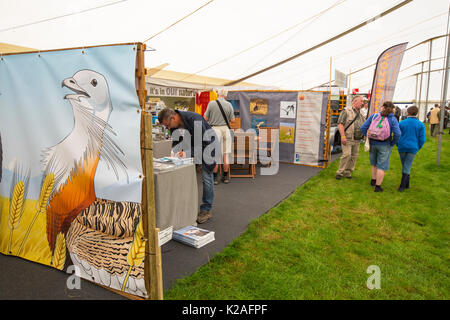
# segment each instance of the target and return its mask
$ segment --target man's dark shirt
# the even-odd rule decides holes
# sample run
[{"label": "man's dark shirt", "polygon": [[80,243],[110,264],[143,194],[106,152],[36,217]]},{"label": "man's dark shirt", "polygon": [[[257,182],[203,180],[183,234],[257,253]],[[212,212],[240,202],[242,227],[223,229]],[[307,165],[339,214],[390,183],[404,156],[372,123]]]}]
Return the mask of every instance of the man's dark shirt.
[{"label": "man's dark shirt", "polygon": [[[204,149],[217,140],[216,136],[213,129],[211,127],[205,120],[202,116],[196,113],[187,111],[181,111],[175,110],[180,116],[184,124],[184,128],[179,128],[187,130],[191,134],[191,145],[190,143],[191,150],[191,157],[195,157],[194,148],[195,148],[194,141],[194,125],[196,121],[201,121],[202,127],[202,131],[201,135],[202,143],[201,150],[202,158],[202,162],[211,173],[217,163],[213,162],[212,164],[207,164],[204,162],[203,155]],[[203,140],[203,137],[206,131],[211,129],[213,134],[210,141]],[[178,141],[173,141],[172,148],[179,144],[183,140],[182,136]],[[211,157],[215,157],[215,149],[211,153]],[[194,159],[195,163],[198,163],[196,158]],[[171,132],[175,131],[177,129],[172,129]],[[198,154],[200,151],[198,149]],[[196,147],[199,149],[199,146]]]}]

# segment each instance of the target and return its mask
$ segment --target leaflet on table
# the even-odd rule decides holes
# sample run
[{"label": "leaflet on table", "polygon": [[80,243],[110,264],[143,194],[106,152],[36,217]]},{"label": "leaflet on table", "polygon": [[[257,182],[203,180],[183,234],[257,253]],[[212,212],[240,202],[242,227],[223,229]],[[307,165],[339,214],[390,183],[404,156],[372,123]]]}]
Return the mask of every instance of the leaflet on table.
[{"label": "leaflet on table", "polygon": [[155,171],[165,171],[172,170],[176,168],[176,165],[171,163],[163,163],[154,161],[153,163],[153,167]]},{"label": "leaflet on table", "polygon": [[164,157],[162,158],[154,159],[155,162],[164,163],[169,163],[174,164],[178,166],[180,165],[193,164],[193,158],[187,158],[169,157]]}]

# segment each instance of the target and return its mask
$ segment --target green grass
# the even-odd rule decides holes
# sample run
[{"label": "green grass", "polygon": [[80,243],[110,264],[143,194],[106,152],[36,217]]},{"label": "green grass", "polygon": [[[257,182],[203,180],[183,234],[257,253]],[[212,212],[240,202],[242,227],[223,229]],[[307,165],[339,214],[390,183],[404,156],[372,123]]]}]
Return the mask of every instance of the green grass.
[{"label": "green grass", "polygon": [[[401,178],[401,166],[396,146],[391,156],[390,170],[386,175],[383,185],[385,192],[375,194],[370,186],[370,169],[368,153],[361,150],[353,180],[335,180],[335,173],[340,161],[335,161],[331,166],[299,188],[282,203],[251,223],[247,231],[191,276],[178,280],[172,288],[165,292],[165,299],[450,299],[450,138],[447,133],[443,139],[441,166],[436,167],[437,140],[430,138],[415,159],[411,174],[411,189],[401,193],[397,191]],[[381,268],[381,290],[369,290],[365,284],[369,276],[366,271],[371,264]]]}]

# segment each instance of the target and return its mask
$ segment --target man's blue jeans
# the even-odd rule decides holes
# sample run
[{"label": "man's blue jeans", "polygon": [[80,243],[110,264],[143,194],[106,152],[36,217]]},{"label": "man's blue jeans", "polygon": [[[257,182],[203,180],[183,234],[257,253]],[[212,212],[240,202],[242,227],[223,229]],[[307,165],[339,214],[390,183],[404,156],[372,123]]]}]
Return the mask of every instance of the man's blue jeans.
[{"label": "man's blue jeans", "polygon": [[410,173],[413,162],[416,155],[412,153],[403,152],[399,152],[400,157],[402,165],[402,173],[407,174],[409,175]]},{"label": "man's blue jeans", "polygon": [[202,166],[202,176],[203,190],[202,203],[200,207],[200,211],[210,211],[212,207],[214,199],[214,184],[213,171],[209,171],[203,163]]}]

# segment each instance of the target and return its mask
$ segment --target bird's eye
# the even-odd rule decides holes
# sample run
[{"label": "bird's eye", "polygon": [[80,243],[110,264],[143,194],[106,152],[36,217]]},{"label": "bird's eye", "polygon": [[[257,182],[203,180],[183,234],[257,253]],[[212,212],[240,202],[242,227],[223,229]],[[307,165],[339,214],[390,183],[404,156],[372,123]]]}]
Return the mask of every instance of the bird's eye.
[{"label": "bird's eye", "polygon": [[96,87],[97,83],[97,80],[95,79],[94,78],[91,82],[92,86]]}]

